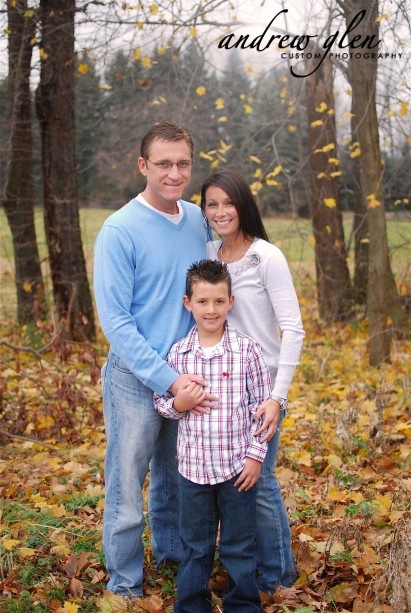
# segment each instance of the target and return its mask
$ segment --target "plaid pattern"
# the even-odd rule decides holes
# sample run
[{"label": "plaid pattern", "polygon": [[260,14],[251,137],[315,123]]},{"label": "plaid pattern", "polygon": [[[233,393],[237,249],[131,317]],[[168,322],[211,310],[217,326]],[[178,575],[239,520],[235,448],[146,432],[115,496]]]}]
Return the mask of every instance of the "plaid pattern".
[{"label": "plaid pattern", "polygon": [[213,484],[228,480],[242,471],[246,455],[263,463],[267,447],[267,443],[261,443],[252,434],[261,424],[261,420],[255,422],[251,417],[262,402],[270,396],[271,386],[270,375],[259,344],[238,332],[226,322],[222,340],[214,349],[211,355],[208,359],[200,346],[196,326],[193,327],[188,336],[174,344],[167,357],[167,363],[180,374],[187,373],[201,375],[209,384],[207,390],[218,397],[218,407],[211,409],[210,414],[195,415],[190,411],[183,413],[174,410],[172,397],[154,395],[155,406],[162,415],[169,418],[180,419],[178,441],[179,472],[188,480],[201,484]]}]

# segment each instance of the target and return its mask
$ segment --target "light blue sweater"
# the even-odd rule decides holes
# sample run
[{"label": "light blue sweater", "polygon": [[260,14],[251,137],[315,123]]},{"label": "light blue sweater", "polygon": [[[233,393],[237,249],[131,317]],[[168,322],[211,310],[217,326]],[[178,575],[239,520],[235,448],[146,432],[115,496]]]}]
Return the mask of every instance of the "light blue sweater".
[{"label": "light blue sweater", "polygon": [[99,319],[103,332],[110,344],[110,350],[123,360],[142,383],[162,396],[179,375],[164,361],[168,351],[178,339],[185,337],[193,324],[191,313],[187,312],[182,303],[185,287],[186,272],[192,263],[206,257],[207,235],[200,207],[180,200],[184,213],[183,217],[177,225],[142,204],[135,198],[107,218],[96,239],[94,255],[94,291]]}]

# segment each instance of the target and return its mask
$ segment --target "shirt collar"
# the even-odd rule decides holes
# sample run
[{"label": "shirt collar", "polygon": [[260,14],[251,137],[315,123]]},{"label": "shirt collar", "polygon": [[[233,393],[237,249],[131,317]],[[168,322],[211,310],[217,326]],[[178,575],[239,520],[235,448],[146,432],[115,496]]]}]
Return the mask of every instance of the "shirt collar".
[{"label": "shirt collar", "polygon": [[[219,345],[219,354],[227,351],[240,353],[240,347],[236,331],[226,320],[224,327],[224,332],[222,341]],[[185,353],[191,351],[195,352],[200,349],[198,334],[196,325],[195,325],[181,344],[179,349],[179,353]]]}]

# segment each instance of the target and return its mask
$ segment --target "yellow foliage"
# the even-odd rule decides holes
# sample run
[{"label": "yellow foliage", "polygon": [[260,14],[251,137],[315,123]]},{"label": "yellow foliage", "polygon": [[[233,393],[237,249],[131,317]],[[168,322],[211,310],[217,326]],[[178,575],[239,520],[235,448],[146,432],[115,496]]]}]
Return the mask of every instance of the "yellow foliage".
[{"label": "yellow foliage", "polygon": [[225,103],[224,98],[220,97],[221,98],[217,98],[215,102],[215,106],[216,110],[220,110],[224,109],[225,105]]},{"label": "yellow foliage", "polygon": [[150,57],[149,56],[145,56],[141,58],[141,63],[144,69],[150,69],[152,66],[152,61]]},{"label": "yellow foliage", "polygon": [[198,31],[197,27],[193,26],[192,25],[189,29],[189,33],[192,38],[196,37],[198,33]]},{"label": "yellow foliage", "polygon": [[43,48],[40,48],[39,55],[40,53],[40,57],[43,61],[44,60],[48,59],[48,55]]},{"label": "yellow foliage", "polygon": [[261,164],[261,162],[260,158],[254,155],[250,155],[249,158],[250,160],[259,164]]},{"label": "yellow foliage", "polygon": [[244,104],[243,107],[245,113],[247,114],[251,114],[253,111],[253,110],[252,106],[248,104]]},{"label": "yellow foliage", "polygon": [[83,75],[87,74],[89,70],[89,68],[88,64],[84,63],[80,63],[78,67],[78,72]]},{"label": "yellow foliage", "polygon": [[326,102],[322,102],[316,107],[315,111],[319,113],[323,113],[326,109],[327,111],[328,106]]},{"label": "yellow foliage", "polygon": [[149,7],[150,13],[154,15],[155,14],[157,14],[159,10],[159,6],[156,4],[151,4]]},{"label": "yellow foliage", "polygon": [[400,110],[399,112],[400,116],[404,116],[407,115],[409,110],[408,106],[408,102],[405,101],[401,101],[400,106]]},{"label": "yellow foliage", "polygon": [[336,200],[333,198],[324,198],[323,201],[325,205],[329,208],[336,208]]},{"label": "yellow foliage", "polygon": [[7,551],[10,551],[17,547],[17,546],[21,544],[20,540],[14,539],[6,538],[1,540],[2,547]]},{"label": "yellow foliage", "polygon": [[204,96],[206,93],[206,88],[203,86],[198,86],[196,89],[196,94],[199,96]]}]

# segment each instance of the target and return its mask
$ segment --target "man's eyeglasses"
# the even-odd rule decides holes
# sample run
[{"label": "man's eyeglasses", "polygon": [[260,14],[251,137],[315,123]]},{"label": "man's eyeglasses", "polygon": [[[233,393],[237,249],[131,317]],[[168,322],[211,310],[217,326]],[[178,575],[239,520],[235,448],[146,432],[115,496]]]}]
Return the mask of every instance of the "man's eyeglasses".
[{"label": "man's eyeglasses", "polygon": [[162,160],[158,162],[154,162],[146,158],[146,161],[148,161],[154,165],[160,170],[164,170],[164,171],[172,169],[175,164],[179,170],[185,170],[190,169],[195,160],[180,160],[176,162],[173,162],[169,160]]}]

